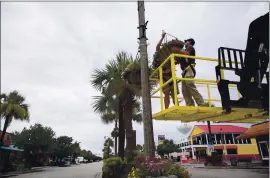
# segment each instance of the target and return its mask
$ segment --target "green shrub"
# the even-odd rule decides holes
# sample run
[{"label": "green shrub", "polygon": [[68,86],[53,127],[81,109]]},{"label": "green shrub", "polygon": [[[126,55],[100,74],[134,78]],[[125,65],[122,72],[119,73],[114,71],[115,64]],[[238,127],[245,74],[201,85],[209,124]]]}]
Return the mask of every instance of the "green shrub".
[{"label": "green shrub", "polygon": [[105,160],[104,160],[103,164],[102,171],[111,177],[115,177],[120,176],[124,169],[126,165],[126,161],[124,159],[124,161],[119,157],[111,157],[109,158]]},{"label": "green shrub", "polygon": [[187,169],[180,165],[176,164],[172,164],[168,165],[168,167],[166,171],[166,175],[175,175],[182,178],[189,178],[191,177]]}]

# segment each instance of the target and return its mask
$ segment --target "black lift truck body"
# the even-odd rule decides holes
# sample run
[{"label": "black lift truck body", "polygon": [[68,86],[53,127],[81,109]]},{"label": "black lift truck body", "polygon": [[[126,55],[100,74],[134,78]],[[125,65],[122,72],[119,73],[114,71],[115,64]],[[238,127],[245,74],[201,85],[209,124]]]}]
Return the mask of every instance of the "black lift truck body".
[{"label": "black lift truck body", "polygon": [[[218,50],[218,64],[216,67],[216,73],[218,89],[221,97],[222,106],[224,111],[224,114],[233,112],[233,108],[252,108],[261,109],[265,114],[269,114],[269,71],[267,71],[269,62],[269,12],[251,22],[249,26],[247,43],[246,50],[242,50],[224,47],[220,47]],[[208,155],[204,165],[212,164],[213,165],[223,165],[223,156],[213,152],[210,157]],[[227,70],[234,71],[240,78],[239,82],[232,81],[224,79],[221,70]],[[229,90],[229,84],[236,84],[239,92],[242,96],[239,100],[231,100]],[[266,77],[267,83],[262,83],[263,77]],[[230,61],[226,65],[226,60]]]},{"label": "black lift truck body", "polygon": [[[233,111],[232,108],[253,108],[260,109],[264,110],[267,115],[269,112],[269,71],[267,71],[269,62],[269,11],[268,13],[256,19],[250,23],[248,33],[248,37],[247,41],[246,50],[242,50],[230,48],[220,47],[218,51],[218,60],[219,58],[218,66],[216,66],[216,75],[218,83],[218,89],[221,97],[222,105],[223,109],[225,113],[229,113]],[[229,70],[234,71],[236,75],[240,76],[240,82],[231,81],[223,79],[221,74],[221,70]],[[242,96],[239,100],[231,100],[229,90],[229,84],[236,84],[239,92]],[[266,83],[262,83],[263,77],[266,77]],[[225,60],[229,60],[229,63],[226,64]],[[225,59],[225,54],[227,55],[227,59]]]}]

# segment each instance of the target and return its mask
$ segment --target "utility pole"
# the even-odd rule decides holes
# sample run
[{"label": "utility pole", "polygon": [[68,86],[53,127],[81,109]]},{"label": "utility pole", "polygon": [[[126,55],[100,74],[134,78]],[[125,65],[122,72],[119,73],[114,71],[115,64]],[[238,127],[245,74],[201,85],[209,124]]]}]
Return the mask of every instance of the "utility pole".
[{"label": "utility pole", "polygon": [[152,118],[151,99],[150,92],[148,62],[147,48],[146,27],[148,22],[149,21],[145,22],[145,14],[144,1],[138,1],[138,13],[139,25],[138,30],[139,28],[139,32],[140,48],[139,46],[140,53],[141,75],[142,104],[143,108],[142,114],[144,133],[144,135],[145,155],[154,157],[155,153],[155,147],[154,143],[153,126]]}]

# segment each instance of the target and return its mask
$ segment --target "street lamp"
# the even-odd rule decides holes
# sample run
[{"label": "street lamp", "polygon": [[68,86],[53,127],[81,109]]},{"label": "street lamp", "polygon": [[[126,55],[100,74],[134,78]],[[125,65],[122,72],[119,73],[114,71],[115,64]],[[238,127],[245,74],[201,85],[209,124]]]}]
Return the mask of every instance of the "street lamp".
[{"label": "street lamp", "polygon": [[106,145],[108,150],[107,149],[108,153],[108,157],[109,157],[110,147],[108,141],[106,144],[106,139],[111,138],[107,136],[104,136],[105,142]]}]

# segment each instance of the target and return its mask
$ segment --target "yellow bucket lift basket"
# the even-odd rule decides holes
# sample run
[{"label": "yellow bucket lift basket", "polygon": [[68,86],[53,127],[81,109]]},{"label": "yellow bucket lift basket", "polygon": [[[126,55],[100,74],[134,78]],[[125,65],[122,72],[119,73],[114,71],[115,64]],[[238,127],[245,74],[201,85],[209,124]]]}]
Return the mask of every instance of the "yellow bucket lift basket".
[{"label": "yellow bucket lift basket", "polygon": [[[218,99],[211,98],[211,90],[213,87],[217,88],[217,81],[213,80],[186,78],[177,77],[176,72],[175,57],[180,57],[190,59],[194,59],[212,62],[218,62],[218,59],[214,58],[210,58],[197,56],[192,56],[176,54],[170,54],[167,58],[150,76],[150,80],[159,80],[159,87],[151,93],[151,98],[160,98],[160,111],[153,114],[153,119],[158,120],[171,120],[184,122],[205,121],[212,121],[216,123],[228,122],[229,123],[255,123],[266,120],[269,118],[268,114],[264,110],[252,108],[232,108],[232,112],[228,113],[224,113],[222,107],[210,107],[212,106],[211,102],[219,102],[222,100]],[[185,80],[191,80],[195,82],[197,86],[202,86],[206,87],[207,91],[207,98],[203,98],[208,104],[209,102],[209,107],[191,106],[184,106],[178,105],[182,99],[182,97],[178,97],[176,88],[179,82],[183,81]],[[164,103],[163,98],[164,98],[162,90],[166,86],[173,81],[174,93],[174,102],[175,104],[167,109],[164,109]],[[163,80],[163,72],[162,67],[169,62],[171,66],[172,78],[164,83]],[[236,88],[236,85],[231,84],[229,88]],[[221,75],[224,79],[224,73],[222,69]],[[159,79],[153,77],[159,74]],[[159,96],[154,95],[159,92]],[[240,99],[240,95],[238,92],[238,96]]]}]

